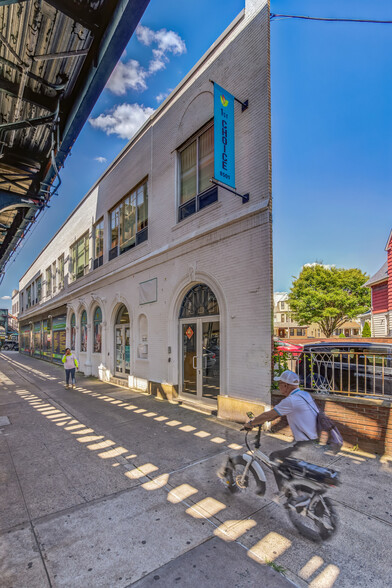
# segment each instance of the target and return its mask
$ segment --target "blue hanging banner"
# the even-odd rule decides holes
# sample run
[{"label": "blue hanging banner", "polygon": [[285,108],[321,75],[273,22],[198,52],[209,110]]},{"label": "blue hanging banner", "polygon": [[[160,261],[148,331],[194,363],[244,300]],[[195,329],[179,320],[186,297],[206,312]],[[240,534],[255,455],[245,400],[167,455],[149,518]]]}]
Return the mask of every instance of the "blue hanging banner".
[{"label": "blue hanging banner", "polygon": [[234,96],[214,82],[214,176],[216,180],[229,186],[235,189],[235,148],[234,143],[235,139],[234,126]]}]

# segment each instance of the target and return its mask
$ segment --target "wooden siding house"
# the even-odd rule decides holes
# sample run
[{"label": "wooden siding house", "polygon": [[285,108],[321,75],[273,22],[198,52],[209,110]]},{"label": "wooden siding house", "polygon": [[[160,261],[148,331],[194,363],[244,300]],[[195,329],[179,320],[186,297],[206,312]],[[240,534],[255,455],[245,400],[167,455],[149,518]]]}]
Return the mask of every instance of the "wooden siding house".
[{"label": "wooden siding house", "polygon": [[371,310],[371,329],[373,337],[388,337],[392,336],[392,249],[392,232],[391,230],[385,249],[387,253],[387,259],[380,269],[366,282],[365,286],[371,288],[371,301],[372,305]]}]

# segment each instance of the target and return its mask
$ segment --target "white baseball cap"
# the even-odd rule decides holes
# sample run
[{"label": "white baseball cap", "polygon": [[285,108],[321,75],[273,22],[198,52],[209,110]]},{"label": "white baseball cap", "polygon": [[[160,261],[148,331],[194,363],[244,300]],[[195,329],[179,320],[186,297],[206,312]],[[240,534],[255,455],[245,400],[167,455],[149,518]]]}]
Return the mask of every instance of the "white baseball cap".
[{"label": "white baseball cap", "polygon": [[279,376],[275,377],[274,380],[277,381],[281,381],[288,384],[293,385],[298,385],[299,383],[299,379],[298,375],[294,372],[290,370],[286,370]]}]

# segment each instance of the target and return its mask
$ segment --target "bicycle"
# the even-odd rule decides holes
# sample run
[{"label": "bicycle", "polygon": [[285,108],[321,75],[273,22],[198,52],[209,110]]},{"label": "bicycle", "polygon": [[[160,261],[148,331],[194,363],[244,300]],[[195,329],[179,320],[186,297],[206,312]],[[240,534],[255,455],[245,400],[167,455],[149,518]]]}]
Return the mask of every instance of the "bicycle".
[{"label": "bicycle", "polygon": [[337,529],[338,518],[329,498],[325,496],[327,489],[340,484],[339,473],[334,470],[318,466],[300,459],[288,457],[281,460],[273,461],[260,450],[260,439],[262,426],[258,426],[253,450],[249,445],[248,440],[249,431],[246,432],[245,441],[248,452],[234,457],[229,457],[222,470],[217,474],[232,493],[252,489],[260,496],[264,495],[266,490],[266,477],[261,464],[273,471],[277,471],[283,480],[281,491],[277,500],[285,509],[291,522],[302,535],[317,542],[330,538]]}]

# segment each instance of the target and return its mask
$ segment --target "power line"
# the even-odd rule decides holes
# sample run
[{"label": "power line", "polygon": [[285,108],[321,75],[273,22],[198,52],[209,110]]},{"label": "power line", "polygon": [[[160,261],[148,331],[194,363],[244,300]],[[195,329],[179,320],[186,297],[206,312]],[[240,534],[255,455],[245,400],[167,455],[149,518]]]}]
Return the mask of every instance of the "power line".
[{"label": "power line", "polygon": [[359,19],[332,18],[310,17],[311,16],[296,15],[278,14],[270,13],[270,19],[272,20],[276,18],[283,19],[297,19],[317,21],[336,22],[352,22],[357,23],[380,24],[392,24],[392,21],[388,20],[381,20]]}]

